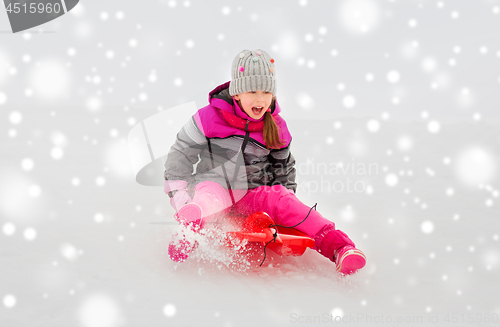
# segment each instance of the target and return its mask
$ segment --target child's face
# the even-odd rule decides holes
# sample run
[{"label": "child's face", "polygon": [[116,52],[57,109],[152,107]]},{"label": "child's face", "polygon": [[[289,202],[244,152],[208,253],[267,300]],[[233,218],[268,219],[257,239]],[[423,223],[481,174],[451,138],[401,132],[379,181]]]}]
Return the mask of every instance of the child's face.
[{"label": "child's face", "polygon": [[251,92],[242,93],[234,96],[235,100],[240,100],[242,108],[251,118],[258,120],[265,114],[266,110],[270,107],[272,100],[273,95],[269,92],[265,91],[249,91]]}]

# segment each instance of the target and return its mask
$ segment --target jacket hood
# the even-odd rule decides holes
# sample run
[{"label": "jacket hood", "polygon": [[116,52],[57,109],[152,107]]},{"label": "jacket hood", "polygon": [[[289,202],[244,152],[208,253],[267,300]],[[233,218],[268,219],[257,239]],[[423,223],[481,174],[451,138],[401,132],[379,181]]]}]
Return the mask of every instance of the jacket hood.
[{"label": "jacket hood", "polygon": [[[230,81],[225,83],[218,86],[212,90],[209,94],[209,101],[210,105],[233,114],[241,118],[254,122],[263,121],[264,117],[263,115],[259,120],[254,119],[247,115],[244,111],[233,98],[233,97],[229,95],[229,87]],[[271,108],[272,116],[278,115],[281,111],[276,98],[271,104]]]}]

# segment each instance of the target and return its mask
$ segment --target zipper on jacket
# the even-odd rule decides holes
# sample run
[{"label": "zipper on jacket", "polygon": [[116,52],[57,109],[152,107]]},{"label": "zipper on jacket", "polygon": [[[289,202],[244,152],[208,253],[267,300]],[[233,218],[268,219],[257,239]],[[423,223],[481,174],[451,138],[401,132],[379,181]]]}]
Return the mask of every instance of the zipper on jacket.
[{"label": "zipper on jacket", "polygon": [[238,161],[239,157],[237,159],[236,165],[232,181],[235,184],[237,180],[238,173],[241,166],[245,167],[246,166],[244,160],[244,152],[249,139],[250,132],[248,130],[249,120],[247,120],[247,123],[245,129],[245,134],[241,148],[240,147],[241,153],[241,159],[243,162]]}]

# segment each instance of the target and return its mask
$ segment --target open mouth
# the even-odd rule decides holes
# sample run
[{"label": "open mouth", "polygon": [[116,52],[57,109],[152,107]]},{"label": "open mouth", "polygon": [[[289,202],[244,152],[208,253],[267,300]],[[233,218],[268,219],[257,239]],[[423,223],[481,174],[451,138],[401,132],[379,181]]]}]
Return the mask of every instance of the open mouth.
[{"label": "open mouth", "polygon": [[264,107],[252,107],[252,110],[255,115],[259,115],[262,112],[263,108]]}]

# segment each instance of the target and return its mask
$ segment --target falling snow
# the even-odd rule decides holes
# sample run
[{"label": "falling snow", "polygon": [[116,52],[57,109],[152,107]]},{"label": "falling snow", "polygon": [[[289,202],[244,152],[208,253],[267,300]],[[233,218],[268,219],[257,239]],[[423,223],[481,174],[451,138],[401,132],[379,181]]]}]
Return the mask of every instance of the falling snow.
[{"label": "falling snow", "polygon": [[4,295],[3,302],[5,307],[8,308],[13,308],[16,304],[16,299],[13,295],[9,294],[5,296]]},{"label": "falling snow", "polygon": [[[342,320],[362,312],[388,316],[395,317],[427,317],[448,312],[500,314],[500,303],[494,287],[500,267],[499,232],[499,103],[497,98],[500,76],[497,70],[500,54],[496,37],[500,7],[496,1],[405,1],[345,0],[320,3],[304,0],[291,1],[284,16],[282,7],[269,1],[243,4],[164,0],[142,6],[113,0],[99,8],[81,1],[67,16],[23,33],[0,36],[0,122],[2,134],[0,188],[3,325],[57,325],[91,327],[110,327],[143,325],[270,326],[297,325],[292,318],[322,316]],[[181,230],[172,217],[174,212],[161,188],[137,185],[128,146],[129,130],[157,113],[194,100],[198,107],[206,105],[207,93],[230,78],[230,63],[237,50],[259,48],[270,52],[276,61],[277,97],[293,138],[291,149],[296,160],[298,197],[346,232],[368,257],[368,266],[354,276],[340,277],[331,262],[309,249],[302,257],[281,257],[269,252],[262,268],[236,251],[230,252],[206,234],[190,235],[199,243],[190,260],[178,265],[169,260],[166,251],[173,232]],[[176,133],[182,124],[173,115],[159,125]],[[144,153],[148,159],[162,151],[154,145]],[[173,140],[165,140],[159,147],[169,147]],[[373,321],[357,321],[362,325],[378,324]],[[489,325],[476,320],[469,325]]]},{"label": "falling snow", "polygon": [[78,312],[78,319],[83,327],[95,327],[99,326],[106,327],[113,327],[122,325],[124,321],[122,317],[121,310],[115,299],[106,294],[101,294],[97,293],[86,297],[80,305]]},{"label": "falling snow", "polygon": [[25,229],[23,234],[25,239],[28,241],[32,241],[36,239],[37,235],[37,233],[35,229],[33,228],[28,228],[26,229]]},{"label": "falling snow", "polygon": [[173,317],[176,313],[176,307],[172,304],[166,304],[163,308],[163,312],[165,316],[169,317]]},{"label": "falling snow", "polygon": [[3,232],[6,236],[10,236],[14,234],[16,230],[16,228],[14,224],[12,223],[5,223],[3,226]]},{"label": "falling snow", "polygon": [[5,93],[1,92],[0,93],[0,105],[2,105],[6,103],[7,101],[7,95]]}]

